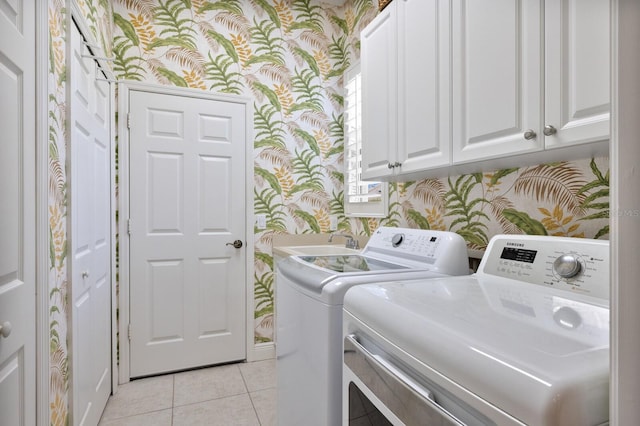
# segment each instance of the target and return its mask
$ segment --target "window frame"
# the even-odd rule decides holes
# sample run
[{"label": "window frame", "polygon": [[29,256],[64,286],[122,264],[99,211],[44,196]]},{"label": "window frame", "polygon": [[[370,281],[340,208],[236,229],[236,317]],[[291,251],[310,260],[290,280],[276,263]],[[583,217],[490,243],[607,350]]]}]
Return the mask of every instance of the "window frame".
[{"label": "window frame", "polygon": [[[361,119],[362,103],[360,62],[356,62],[344,72],[344,189],[343,193],[344,201],[344,212],[346,217],[362,217],[383,218],[388,216],[388,186],[387,182],[367,181],[361,180],[361,172],[362,156],[361,152],[362,142],[362,123]],[[366,185],[380,185],[380,199],[363,201],[351,201],[351,197],[367,196],[360,192]],[[348,191],[355,186],[357,193],[353,194]],[[355,183],[350,178],[355,175]]]}]

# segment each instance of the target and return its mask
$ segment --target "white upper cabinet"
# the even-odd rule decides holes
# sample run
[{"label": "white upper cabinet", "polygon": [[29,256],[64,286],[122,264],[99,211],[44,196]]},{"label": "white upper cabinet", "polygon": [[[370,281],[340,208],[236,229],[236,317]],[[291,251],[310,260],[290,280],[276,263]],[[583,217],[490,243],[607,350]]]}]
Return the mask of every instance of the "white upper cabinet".
[{"label": "white upper cabinet", "polygon": [[546,0],[545,5],[545,126],[553,126],[543,129],[551,135],[545,138],[545,148],[554,148],[604,140],[609,140],[610,131],[610,2],[606,0]]},{"label": "white upper cabinet", "polygon": [[388,179],[394,176],[411,174],[427,169],[450,165],[451,140],[450,131],[450,51],[449,0],[395,0],[362,32],[361,43],[362,90],[363,94],[363,141],[362,145],[363,179]]},{"label": "white upper cabinet", "polygon": [[606,154],[608,148],[610,99],[610,0],[393,0],[361,34],[362,94],[363,104],[362,179],[389,180],[398,178],[411,179],[442,174],[442,167],[455,166],[449,173],[466,173],[499,167],[509,167]]},{"label": "white upper cabinet", "polygon": [[543,139],[538,135],[542,121],[543,74],[542,66],[543,44],[541,1],[489,0],[453,0],[453,163],[468,162],[514,154],[539,151],[544,148]]},{"label": "white upper cabinet", "polygon": [[395,145],[397,141],[397,122],[396,117],[398,97],[397,76],[397,17],[395,11],[397,5],[392,2],[361,33],[362,112],[362,179],[367,180],[373,180],[393,174],[393,169],[388,167],[391,161],[395,161]]},{"label": "white upper cabinet", "polygon": [[609,136],[609,0],[569,0],[525,1],[503,0],[478,1],[474,0],[454,0],[452,28],[453,40],[453,163],[458,164],[607,140]]}]

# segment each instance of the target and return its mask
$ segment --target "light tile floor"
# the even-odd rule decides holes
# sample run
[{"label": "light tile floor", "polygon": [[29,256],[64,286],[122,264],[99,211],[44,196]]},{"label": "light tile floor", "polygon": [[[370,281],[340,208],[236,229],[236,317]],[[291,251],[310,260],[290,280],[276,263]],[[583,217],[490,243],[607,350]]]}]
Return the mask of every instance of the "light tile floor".
[{"label": "light tile floor", "polygon": [[99,425],[104,426],[154,426],[239,425],[263,426],[276,424],[276,380],[275,359],[250,363],[241,363],[208,368],[136,380],[119,387],[116,395],[110,397]]}]

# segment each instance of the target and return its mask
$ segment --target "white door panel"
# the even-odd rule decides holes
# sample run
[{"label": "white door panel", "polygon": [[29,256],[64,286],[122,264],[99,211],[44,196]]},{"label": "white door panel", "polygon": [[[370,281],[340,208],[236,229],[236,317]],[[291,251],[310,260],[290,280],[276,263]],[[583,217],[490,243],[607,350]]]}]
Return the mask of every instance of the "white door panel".
[{"label": "white door panel", "polygon": [[111,253],[110,220],[111,205],[110,178],[110,159],[109,88],[106,82],[96,80],[96,66],[93,59],[82,56],[88,54],[78,30],[74,25],[71,31],[72,57],[71,74],[71,169],[70,178],[71,200],[71,231],[70,235],[72,290],[72,368],[73,424],[97,425],[111,391],[111,296],[110,265]]},{"label": "white door panel", "polygon": [[545,139],[545,146],[549,148],[565,146],[585,142],[604,140],[609,139],[610,93],[610,2],[606,0],[546,0],[545,5],[545,28],[546,34],[545,55],[546,77],[545,100],[545,123],[556,128],[558,132]]},{"label": "white door panel", "polygon": [[245,241],[245,218],[246,214],[244,172],[246,141],[245,104],[138,91],[130,91],[130,213],[131,219],[130,256],[130,316],[131,320],[130,373],[132,377],[244,359],[246,351],[245,338],[245,247],[238,249],[226,244],[238,240]]},{"label": "white door panel", "polygon": [[398,119],[396,108],[398,100],[397,73],[397,41],[396,37],[397,17],[394,11],[398,6],[392,2],[361,32],[362,114],[362,138],[363,142],[362,159],[362,176],[364,180],[371,178],[392,175],[394,170],[388,166],[398,161],[396,152]]},{"label": "white door panel", "polygon": [[0,423],[10,425],[35,425],[36,406],[35,401],[35,237],[35,112],[35,13],[33,0],[13,1],[0,8],[0,128],[2,132],[0,147],[0,323],[3,328],[0,332]]},{"label": "white door panel", "polygon": [[399,66],[398,81],[399,85],[398,122],[398,156],[402,174],[450,164],[450,146],[450,51],[449,2],[440,0],[403,0],[398,3],[398,28],[403,30],[398,32],[399,42]]},{"label": "white door panel", "polygon": [[471,0],[455,0],[453,10],[453,121],[453,162],[460,163],[541,150],[543,146],[542,135],[526,141],[523,134],[529,129],[539,132],[542,115],[542,71],[541,67],[542,43],[542,9],[539,1],[529,1],[497,0],[489,2],[479,2]]}]

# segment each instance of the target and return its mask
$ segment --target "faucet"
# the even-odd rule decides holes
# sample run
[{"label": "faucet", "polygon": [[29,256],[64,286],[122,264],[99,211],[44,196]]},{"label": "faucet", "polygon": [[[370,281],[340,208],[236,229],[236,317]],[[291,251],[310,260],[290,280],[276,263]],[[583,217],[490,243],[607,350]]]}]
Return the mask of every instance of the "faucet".
[{"label": "faucet", "polygon": [[345,233],[340,233],[336,232],[331,234],[330,235],[328,242],[332,242],[334,236],[339,236],[344,237],[347,239],[345,245],[346,248],[353,249],[360,249],[359,243],[357,239],[350,235]]}]

